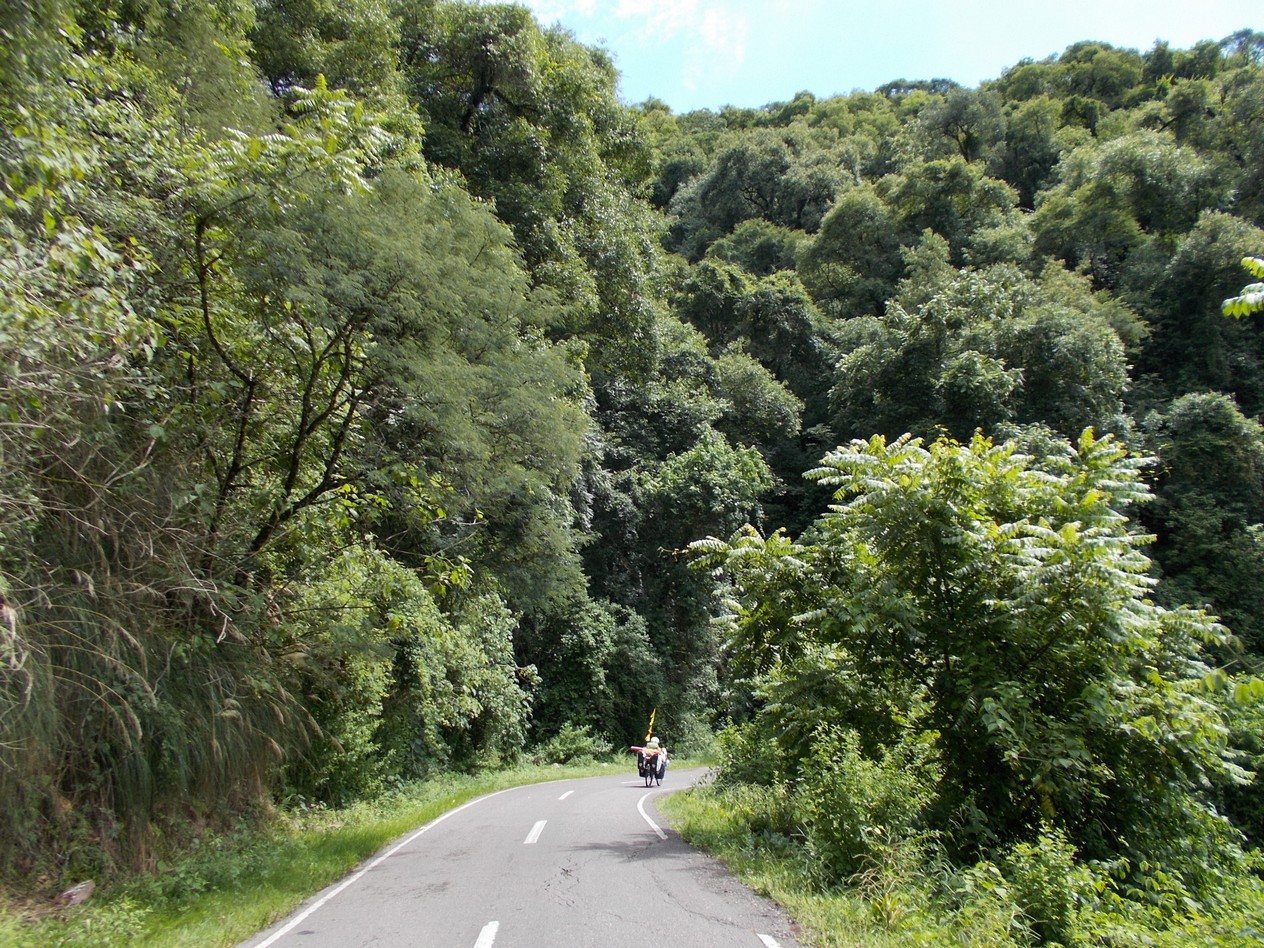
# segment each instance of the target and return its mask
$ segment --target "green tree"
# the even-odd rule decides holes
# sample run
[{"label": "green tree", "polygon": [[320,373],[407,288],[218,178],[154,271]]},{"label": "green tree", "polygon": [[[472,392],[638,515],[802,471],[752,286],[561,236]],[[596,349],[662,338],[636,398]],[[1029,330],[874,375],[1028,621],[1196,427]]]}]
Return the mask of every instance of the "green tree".
[{"label": "green tree", "polygon": [[1153,332],[1135,355],[1136,372],[1161,401],[1189,393],[1211,391],[1232,395],[1247,415],[1254,415],[1264,403],[1264,368],[1257,329],[1250,320],[1225,319],[1222,302],[1241,288],[1241,270],[1237,262],[1264,244],[1264,232],[1233,215],[1208,211],[1176,242],[1172,252],[1130,276],[1123,296],[1146,315]]},{"label": "green tree", "polygon": [[1141,56],[1134,51],[1115,48],[1108,44],[1092,42],[1080,42],[1068,47],[1058,59],[1067,89],[1071,96],[1099,102],[1111,109],[1125,105],[1128,95],[1142,78],[1143,64]]},{"label": "green tree", "polygon": [[716,394],[726,407],[721,417],[714,422],[714,427],[728,436],[733,443],[751,446],[767,446],[785,438],[792,439],[799,434],[804,403],[763,366],[746,352],[744,343],[740,341],[732,344],[716,357]]},{"label": "green tree", "polygon": [[781,129],[759,129],[735,135],[727,146],[719,150],[707,171],[679,191],[670,206],[676,220],[672,230],[670,247],[696,261],[713,241],[733,231],[741,222],[757,218],[794,230],[815,232],[844,177],[831,147],[834,137],[796,125]]},{"label": "green tree", "polygon": [[877,315],[894,292],[896,284],[903,273],[903,261],[899,253],[901,237],[894,212],[883,200],[872,185],[866,183],[842,190],[823,220],[819,232],[805,249],[799,262],[798,273],[815,301],[831,315],[841,318],[863,315]]},{"label": "green tree", "polygon": [[770,223],[760,218],[753,218],[739,224],[731,233],[714,242],[707,251],[707,256],[740,266],[753,276],[764,277],[778,271],[795,269],[799,249],[810,240],[805,233]]},{"label": "green tree", "polygon": [[[266,136],[227,130],[203,139],[167,107],[181,100],[130,58],[52,49],[39,80],[15,67],[5,78],[27,93],[12,101],[0,152],[4,197],[5,336],[6,471],[0,566],[21,617],[4,647],[18,670],[5,681],[4,750],[17,831],[3,836],[6,867],[119,825],[128,833],[121,859],[145,852],[150,826],[172,806],[258,799],[283,771],[305,790],[335,797],[373,789],[384,777],[419,771],[380,727],[386,702],[434,738],[429,759],[455,765],[510,755],[524,740],[529,676],[519,679],[505,600],[453,596],[442,611],[433,600],[466,582],[469,564],[496,576],[517,609],[582,584],[567,493],[578,472],[588,392],[578,350],[551,343],[542,331],[559,313],[520,269],[508,231],[457,186],[394,161],[397,141],[367,108],[322,83],[289,91],[283,125]],[[60,800],[100,821],[40,823],[37,815]],[[381,635],[399,615],[423,616],[402,639]],[[37,747],[13,738],[10,725],[40,736]],[[413,670],[398,689],[403,652]]]},{"label": "green tree", "polygon": [[940,157],[945,153],[954,154],[967,162],[985,159],[1003,138],[1005,126],[1001,111],[1000,98],[993,92],[956,88],[948,91],[942,99],[928,104],[918,115],[917,124],[930,145],[927,157]]},{"label": "green tree", "polygon": [[296,85],[311,87],[322,74],[331,86],[368,98],[388,97],[399,92],[399,75],[394,54],[397,38],[388,0],[352,0],[348,2],[325,0],[258,0],[250,37],[253,59],[277,95]]},{"label": "green tree", "polygon": [[473,195],[494,202],[496,215],[510,227],[534,281],[555,290],[568,306],[565,333],[583,338],[589,346],[588,368],[599,384],[607,375],[649,372],[653,354],[654,292],[650,286],[657,266],[656,216],[638,199],[650,178],[650,151],[636,113],[617,101],[615,71],[606,53],[580,44],[560,30],[541,31],[526,8],[512,5],[445,2],[401,4],[400,57],[410,96],[426,128],[425,153],[434,164],[460,172]]},{"label": "green tree", "polygon": [[1218,151],[1227,159],[1226,167],[1233,178],[1235,193],[1234,207],[1237,213],[1258,226],[1264,226],[1264,176],[1257,173],[1264,150],[1264,131],[1261,127],[1261,118],[1264,114],[1264,72],[1256,61],[1221,78],[1223,106],[1218,115],[1221,143]]},{"label": "green tree", "polygon": [[996,87],[1007,100],[1013,102],[1024,102],[1038,97],[1054,95],[1058,90],[1061,77],[1061,70],[1057,64],[1055,56],[1039,62],[1026,58],[1004,71],[996,83]]},{"label": "green tree", "polygon": [[908,432],[921,436],[940,430],[963,439],[977,428],[992,432],[1005,423],[1046,423],[1065,435],[1089,425],[1120,428],[1126,371],[1123,348],[1109,320],[1114,308],[1098,300],[1071,282],[1054,270],[1047,275],[1048,286],[1031,280],[1012,267],[997,266],[981,271],[952,271],[941,259],[938,273],[910,276],[883,316],[853,319],[838,329],[836,339],[840,354],[831,395],[834,430],[845,436],[876,432],[892,437]]},{"label": "green tree", "polygon": [[1016,210],[1019,195],[1005,182],[987,177],[981,163],[968,163],[959,156],[922,163],[912,163],[885,177],[877,185],[878,193],[895,214],[903,244],[911,244],[927,229],[948,240],[953,262],[983,264],[1021,259],[1028,254],[1022,240],[995,240],[997,233],[1018,236],[1024,225]]},{"label": "green tree", "polygon": [[701,567],[727,570],[737,598],[729,619],[730,648],[751,654],[750,664],[768,669],[759,686],[756,725],[790,762],[808,758],[816,741],[828,741],[832,727],[856,730],[864,756],[877,761],[911,733],[929,743],[939,782],[911,820],[941,833],[950,850],[970,861],[982,850],[1035,838],[1043,825],[1061,828],[1085,859],[1120,860],[1124,892],[1155,884],[1214,900],[1221,873],[1240,865],[1235,831],[1208,807],[1201,794],[1204,780],[1222,774],[1240,775],[1225,744],[1225,722],[1203,688],[1208,669],[1201,649],[1224,640],[1224,631],[1200,611],[1161,608],[1151,600],[1143,537],[1133,532],[1124,512],[1147,497],[1139,475],[1141,464],[1113,442],[1084,433],[1077,444],[1036,459],[978,436],[966,445],[945,439],[928,446],[915,439],[855,441],[828,454],[812,475],[835,488],[835,503],[797,543],[744,530],[728,540],[695,543]]},{"label": "green tree", "polygon": [[795,274],[782,271],[758,280],[751,279],[743,270],[724,264],[706,261],[691,269],[676,301],[682,317],[702,332],[716,353],[738,343],[804,402],[819,406],[828,372],[828,356],[825,345],[823,319]]},{"label": "green tree", "polygon": [[[1146,420],[1146,440],[1160,460],[1155,479],[1156,502],[1144,512],[1158,537],[1153,556],[1163,575],[1156,595],[1163,601],[1200,603],[1218,616],[1235,636],[1253,666],[1264,651],[1264,589],[1259,587],[1264,519],[1264,434],[1255,420],[1245,417],[1231,399],[1223,395],[1200,393],[1177,398],[1164,413]],[[1234,657],[1234,649],[1220,653],[1225,662]]]},{"label": "green tree", "polygon": [[1004,140],[988,160],[988,168],[993,175],[1009,183],[1017,190],[1019,207],[1030,210],[1036,207],[1036,196],[1052,182],[1054,171],[1064,154],[1083,142],[1088,133],[1066,128],[1061,121],[1061,103],[1051,96],[1044,95],[1028,98],[1013,104],[1006,110]]},{"label": "green tree", "polygon": [[638,493],[642,509],[641,538],[647,550],[663,551],[657,558],[645,560],[641,573],[643,594],[650,605],[644,610],[656,648],[662,657],[680,719],[703,720],[719,696],[714,665],[717,644],[709,622],[715,605],[713,585],[707,578],[690,569],[681,555],[688,544],[717,526],[726,532],[746,522],[762,520],[760,500],[774,485],[767,463],[755,448],[731,446],[721,434],[708,433],[688,449],[667,458],[660,466],[639,476]]},{"label": "green tree", "polygon": [[[203,573],[199,493],[206,485],[188,471],[196,462],[179,447],[190,434],[161,369],[169,352],[166,322],[177,313],[194,320],[195,283],[166,265],[180,243],[178,202],[189,197],[210,153],[166,108],[172,97],[128,61],[71,50],[76,27],[50,9],[27,60],[8,59],[4,80],[22,94],[3,100],[5,134],[0,139],[4,286],[5,497],[0,556],[10,599],[21,618],[8,629],[5,732],[0,742],[13,829],[1,841],[5,871],[34,864],[49,847],[74,852],[68,870],[106,868],[95,837],[121,825],[119,860],[129,862],[145,850],[154,817],[176,800],[231,798],[267,786],[283,753],[301,743],[305,716],[278,669],[262,664],[237,636],[256,630],[264,603],[238,596],[234,575]],[[39,818],[57,809],[101,817]]]},{"label": "green tree", "polygon": [[1139,131],[1104,143],[1097,142],[1077,148],[1059,164],[1057,184],[1039,197],[1034,222],[1037,252],[1057,256],[1071,266],[1087,268],[1099,286],[1116,289],[1125,278],[1128,256],[1145,247],[1152,237],[1171,239],[1190,230],[1206,210],[1223,208],[1228,200],[1225,183],[1211,163],[1190,150],[1174,143],[1168,135]]},{"label": "green tree", "polygon": [[665,657],[656,651],[643,617],[637,611],[605,601],[578,598],[558,606],[557,612],[521,636],[526,651],[539,656],[541,681],[538,707],[532,719],[532,734],[537,741],[554,737],[568,725],[584,725],[618,743],[636,743],[651,708],[661,708],[663,723],[679,719],[682,701],[678,688],[669,687],[672,677],[665,672]]}]

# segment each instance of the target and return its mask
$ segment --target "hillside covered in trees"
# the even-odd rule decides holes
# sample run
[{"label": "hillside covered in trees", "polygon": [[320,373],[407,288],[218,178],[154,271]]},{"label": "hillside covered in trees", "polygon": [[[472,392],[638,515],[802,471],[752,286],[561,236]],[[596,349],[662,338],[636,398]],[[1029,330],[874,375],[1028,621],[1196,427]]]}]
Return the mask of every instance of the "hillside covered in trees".
[{"label": "hillside covered in trees", "polygon": [[[917,774],[918,784],[866,811],[892,833],[934,830],[961,863],[1039,841],[1097,866],[1122,898],[1213,903],[1225,877],[1242,877],[1264,816],[1251,775],[1262,749],[1254,679],[1264,654],[1264,326],[1220,309],[1251,278],[1239,261],[1264,253],[1264,35],[1248,31],[1181,51],[1160,42],[1143,53],[1085,41],[1046,61],[1019,63],[980,88],[905,80],[845,96],[676,115],[661,102],[621,103],[610,58],[513,6],[429,0],[26,0],[0,9],[0,587],[5,605],[0,631],[0,867],[5,877],[147,865],[165,825],[245,811],[263,800],[343,801],[445,770],[492,766],[577,729],[618,746],[638,737],[652,708],[669,744],[703,747],[723,724],[730,773],[802,796],[780,833],[804,833],[825,885],[865,866],[837,797],[868,773]],[[1040,937],[1065,938],[1057,916]]]}]

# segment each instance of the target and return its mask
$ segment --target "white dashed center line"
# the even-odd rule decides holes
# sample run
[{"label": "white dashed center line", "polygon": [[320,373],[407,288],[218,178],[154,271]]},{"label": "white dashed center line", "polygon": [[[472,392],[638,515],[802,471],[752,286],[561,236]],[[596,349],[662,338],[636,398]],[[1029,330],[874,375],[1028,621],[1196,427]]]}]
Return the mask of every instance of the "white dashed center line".
[{"label": "white dashed center line", "polygon": [[531,830],[524,841],[524,844],[533,844],[537,842],[545,826],[547,821],[541,820],[536,823]]},{"label": "white dashed center line", "polygon": [[560,801],[564,800],[575,792],[574,790],[570,790],[560,796],[558,799]]},{"label": "white dashed center line", "polygon": [[779,942],[774,938],[768,935],[760,933],[758,937],[766,948],[780,948]]},{"label": "white dashed center line", "polygon": [[490,921],[482,930],[475,944],[474,948],[492,948],[498,929],[499,921]]}]

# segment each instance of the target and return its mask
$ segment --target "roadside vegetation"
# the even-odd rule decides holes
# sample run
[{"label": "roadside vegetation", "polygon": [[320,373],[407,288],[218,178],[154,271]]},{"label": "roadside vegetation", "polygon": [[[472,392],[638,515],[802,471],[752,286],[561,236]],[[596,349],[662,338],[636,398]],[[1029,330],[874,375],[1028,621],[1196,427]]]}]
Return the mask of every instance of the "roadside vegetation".
[{"label": "roadside vegetation", "polygon": [[1212,913],[1188,913],[1156,900],[1147,908],[1120,905],[1110,896],[1111,882],[1074,868],[1065,842],[1052,838],[1020,848],[1001,861],[983,860],[966,866],[952,860],[929,839],[892,845],[878,840],[861,868],[836,885],[821,884],[820,868],[805,851],[802,827],[785,792],[754,785],[718,784],[669,796],[658,804],[677,832],[693,845],[718,857],[743,883],[781,905],[799,927],[801,941],[816,948],[894,948],[953,945],[983,948],[1062,945],[1144,946],[1148,948],[1241,948],[1259,943],[1264,927],[1264,905],[1256,879],[1238,879],[1225,886]]},{"label": "roadside vegetation", "polygon": [[[741,531],[731,539],[695,542],[699,568],[721,570],[733,583],[727,638],[740,658],[733,680],[750,711],[720,735],[719,781],[679,807],[684,836],[739,860],[752,873],[787,879],[793,901],[828,919],[869,918],[898,938],[950,932],[954,943],[1032,945],[1250,944],[1264,934],[1264,888],[1256,874],[1262,866],[1224,800],[1252,777],[1229,739],[1231,726],[1259,729],[1264,681],[1246,675],[1234,681],[1204,660],[1208,649],[1224,644],[1227,631],[1203,611],[1155,603],[1146,536],[1134,532],[1123,512],[1147,499],[1139,462],[1113,440],[1085,432],[1076,445],[936,441],[870,439],[835,449],[808,476],[834,488],[834,502],[799,539]],[[850,923],[821,942],[838,945]]]}]

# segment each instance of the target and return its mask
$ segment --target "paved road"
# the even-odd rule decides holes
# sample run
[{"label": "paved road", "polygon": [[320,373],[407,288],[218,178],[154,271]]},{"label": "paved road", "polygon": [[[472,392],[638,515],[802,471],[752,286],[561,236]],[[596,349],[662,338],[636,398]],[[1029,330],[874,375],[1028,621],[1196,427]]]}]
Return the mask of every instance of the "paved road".
[{"label": "paved road", "polygon": [[631,767],[625,774],[520,787],[473,800],[393,844],[350,876],[311,899],[292,916],[243,944],[242,948],[404,948],[409,945],[430,948],[738,948],[798,948],[787,919],[776,906],[737,883],[719,863],[694,851],[669,830],[653,806],[654,797],[698,780],[704,770],[670,770],[662,788],[648,791]]}]

